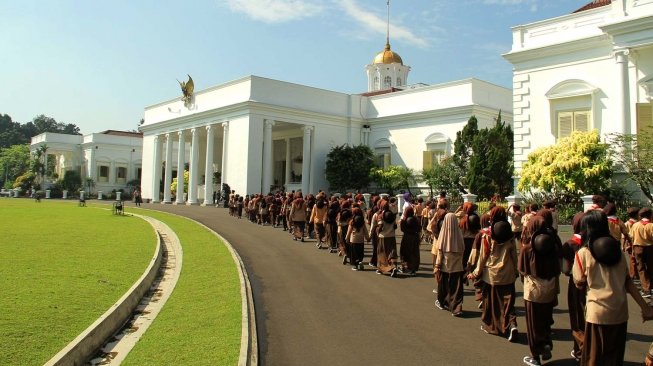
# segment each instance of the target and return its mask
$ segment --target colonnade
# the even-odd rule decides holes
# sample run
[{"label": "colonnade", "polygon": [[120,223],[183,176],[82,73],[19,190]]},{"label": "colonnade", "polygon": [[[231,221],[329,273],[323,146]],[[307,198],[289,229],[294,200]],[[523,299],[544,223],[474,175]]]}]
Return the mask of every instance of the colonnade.
[{"label": "colonnade", "polygon": [[[200,129],[206,129],[206,148],[204,169],[205,175],[204,181],[205,193],[202,205],[209,205],[213,203],[213,174],[215,143],[215,131],[218,126],[213,124],[158,135],[154,136],[154,160],[152,189],[153,197],[152,202],[157,203],[169,204],[173,203],[171,188],[173,168],[173,152],[174,142],[178,142],[177,153],[177,183],[175,204],[183,204],[192,205],[201,204],[198,200],[198,186],[201,168],[200,163]],[[260,192],[267,193],[272,186],[274,169],[273,136],[272,131],[276,121],[263,119],[263,140],[261,181]],[[303,132],[302,182],[301,188],[303,192],[308,192],[310,188],[310,180],[313,126],[306,125],[301,127]],[[225,183],[229,160],[229,122],[221,123],[223,135],[220,188]],[[286,161],[285,178],[287,184],[290,180],[290,170],[291,154],[289,141],[287,137],[286,142]],[[188,198],[184,199],[184,167],[186,162],[189,166]],[[160,189],[159,180],[163,173],[164,178],[163,193],[163,200],[160,202]],[[190,137],[190,157],[186,161],[186,142]],[[259,187],[254,187],[252,193],[257,193]],[[162,169],[163,161],[166,161],[164,173]],[[242,149],[249,149],[249,146],[243,146]],[[165,142],[165,154],[163,154],[164,146]],[[252,155],[247,159],[254,159]]]},{"label": "colonnade", "polygon": [[[171,190],[173,167],[173,142],[178,141],[177,160],[177,184],[175,204],[183,204],[194,205],[199,204],[198,197],[198,186],[200,174],[200,168],[199,164],[200,158],[200,128],[206,129],[206,148],[204,172],[205,178],[204,184],[205,190],[203,205],[213,204],[213,176],[215,133],[216,125],[208,125],[154,136],[154,178],[152,184],[153,197],[152,202],[158,203],[160,194],[159,177],[161,177],[162,157],[162,144],[165,139],[165,166],[162,204],[173,204]],[[224,182],[228,158],[227,154],[228,128],[228,122],[222,123],[224,135],[221,175]],[[189,180],[187,201],[184,197],[184,167],[187,162],[189,166]],[[189,161],[186,160],[186,139],[189,135],[191,140]]]}]

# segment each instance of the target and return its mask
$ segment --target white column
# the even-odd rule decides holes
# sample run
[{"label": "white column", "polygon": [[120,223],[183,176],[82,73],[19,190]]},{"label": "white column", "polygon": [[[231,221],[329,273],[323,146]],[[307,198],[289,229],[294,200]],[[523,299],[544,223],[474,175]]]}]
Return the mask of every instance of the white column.
[{"label": "white column", "polygon": [[286,145],[286,155],[285,176],[285,180],[284,184],[287,191],[288,188],[288,183],[290,183],[291,179],[291,155],[290,144],[290,140],[291,139],[287,138],[285,139]]},{"label": "white column", "polygon": [[178,137],[179,141],[178,148],[178,156],[177,175],[177,179],[176,204],[184,204],[184,176],[185,154],[185,135],[183,130],[178,132]]},{"label": "white column", "polygon": [[203,206],[210,205],[213,203],[213,170],[214,148],[214,134],[215,130],[212,125],[208,125],[210,126],[206,126],[207,136],[207,140],[205,172],[205,196]]},{"label": "white column", "polygon": [[[109,176],[109,183],[112,184],[116,184],[117,180],[117,176],[116,171],[115,162],[113,159],[110,163]],[[160,157],[161,149],[161,144],[159,144],[159,155]]]},{"label": "white column", "polygon": [[164,199],[162,203],[167,204],[171,204],[171,191],[172,175],[173,163],[172,158],[173,142],[171,133],[166,133],[166,156],[165,160],[166,164],[164,186]]},{"label": "white column", "polygon": [[264,195],[270,192],[270,188],[272,184],[273,166],[273,151],[272,128],[274,125],[274,121],[268,120],[264,120],[263,149],[263,168],[262,187],[261,191]]},{"label": "white column", "polygon": [[617,71],[617,83],[615,93],[616,120],[621,122],[619,133],[628,134],[630,133],[630,108],[629,85],[628,62],[629,64],[629,49],[621,50],[615,52]]},{"label": "white column", "polygon": [[152,184],[152,203],[156,203],[160,202],[160,197],[159,199],[160,191],[161,165],[162,165],[161,156],[162,142],[160,136],[155,136],[154,141],[154,156],[153,163],[154,161]]},{"label": "white column", "polygon": [[[97,174],[96,155],[96,151],[95,147],[91,147],[90,154],[90,158],[88,162],[88,177],[92,179],[93,179],[94,182],[97,182]],[[90,195],[93,192],[89,192]]]},{"label": "white column", "polygon": [[312,126],[304,126],[303,128],[304,132],[303,139],[302,178],[302,193],[304,196],[309,193],[310,181],[311,150],[311,135],[313,128]]},{"label": "white column", "polygon": [[222,123],[223,131],[223,146],[221,168],[221,180],[219,189],[222,189],[222,185],[226,182],[227,166],[228,144],[228,134],[229,122]]},{"label": "white column", "polygon": [[198,173],[199,157],[199,129],[194,127],[191,131],[191,151],[189,172],[189,176],[188,197],[187,205],[194,205],[198,203],[197,198]]}]

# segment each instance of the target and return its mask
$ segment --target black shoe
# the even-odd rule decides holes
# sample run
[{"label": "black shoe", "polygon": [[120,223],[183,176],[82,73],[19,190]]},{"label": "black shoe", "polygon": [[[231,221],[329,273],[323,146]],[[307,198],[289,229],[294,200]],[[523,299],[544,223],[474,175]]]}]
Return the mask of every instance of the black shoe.
[{"label": "black shoe", "polygon": [[343,256],[342,264],[345,265],[347,264],[347,256]]},{"label": "black shoe", "polygon": [[398,272],[397,268],[393,268],[390,274],[390,277],[397,277],[397,272]]}]

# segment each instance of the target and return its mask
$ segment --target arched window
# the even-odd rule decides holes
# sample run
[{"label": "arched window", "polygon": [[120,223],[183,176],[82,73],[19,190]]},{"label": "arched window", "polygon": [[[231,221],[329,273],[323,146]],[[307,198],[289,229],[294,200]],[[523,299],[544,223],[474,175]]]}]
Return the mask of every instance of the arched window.
[{"label": "arched window", "polygon": [[425,138],[426,149],[423,153],[423,169],[426,170],[432,168],[436,164],[440,163],[444,157],[448,155],[449,151],[450,139],[441,133],[434,133]]},{"label": "arched window", "polygon": [[384,79],[384,88],[390,88],[392,85],[392,78],[390,76],[386,76]]},{"label": "arched window", "polygon": [[374,79],[374,90],[379,90],[380,88],[380,81],[379,76],[375,76]]},{"label": "arched window", "polygon": [[396,85],[397,87],[402,86],[402,80],[399,76],[397,79]]},{"label": "arched window", "polygon": [[593,127],[593,122],[592,118],[593,114],[592,107],[594,103],[593,99],[598,89],[586,82],[581,80],[565,80],[551,88],[546,94],[549,101],[552,114],[551,129],[556,139],[567,137],[574,131],[590,131]]}]

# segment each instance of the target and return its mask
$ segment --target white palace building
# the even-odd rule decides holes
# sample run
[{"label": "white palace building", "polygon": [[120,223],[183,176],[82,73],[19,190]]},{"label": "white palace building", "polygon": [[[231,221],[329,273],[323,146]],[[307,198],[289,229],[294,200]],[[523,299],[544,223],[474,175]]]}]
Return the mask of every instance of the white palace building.
[{"label": "white palace building", "polygon": [[613,133],[633,134],[652,126],[653,70],[653,0],[595,0],[571,14],[524,25],[513,27],[513,41],[512,50],[503,56],[514,65],[513,89],[514,111],[515,167],[519,172],[529,153],[539,147],[554,144],[558,139],[569,135],[572,131],[598,129],[603,136]]},{"label": "white palace building", "polygon": [[[210,204],[214,190],[223,182],[240,194],[265,193],[278,189],[299,190],[306,192],[329,191],[329,185],[325,178],[325,163],[328,152],[335,146],[364,144],[371,147],[381,165],[401,165],[420,170],[442,156],[452,153],[456,132],[462,129],[473,114],[478,118],[480,128],[492,125],[500,110],[505,122],[512,123],[512,99],[510,90],[476,79],[470,79],[429,86],[422,84],[410,85],[407,80],[410,69],[388,43],[366,68],[368,79],[367,92],[353,95],[254,76],[250,76],[197,92],[189,103],[177,98],[146,107],[145,122],[140,128],[143,133],[142,186],[143,199],[172,204],[174,195],[178,204]],[[175,174],[181,179],[185,164],[189,167],[189,186],[186,200],[180,184],[177,192],[171,192],[170,185]],[[214,172],[220,172],[221,182],[214,182]]]}]

